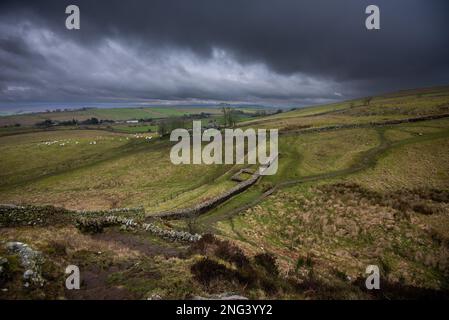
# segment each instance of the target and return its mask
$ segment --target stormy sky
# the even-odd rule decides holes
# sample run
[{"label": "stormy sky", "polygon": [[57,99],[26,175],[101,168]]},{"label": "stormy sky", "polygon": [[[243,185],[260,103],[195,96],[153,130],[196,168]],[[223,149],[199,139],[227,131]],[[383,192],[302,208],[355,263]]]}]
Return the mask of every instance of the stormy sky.
[{"label": "stormy sky", "polygon": [[[0,1],[0,109],[35,102],[45,103],[56,102],[72,103],[119,102],[168,104],[172,103],[243,102],[283,106],[301,106],[335,101],[409,88],[449,84],[449,2],[445,0],[343,0],[238,0],[231,0],[91,1],[66,0],[44,1],[4,1]],[[380,7],[381,30],[369,31],[365,29],[365,9],[371,3]],[[70,4],[78,5],[81,12],[81,30],[67,30],[65,8]]]}]

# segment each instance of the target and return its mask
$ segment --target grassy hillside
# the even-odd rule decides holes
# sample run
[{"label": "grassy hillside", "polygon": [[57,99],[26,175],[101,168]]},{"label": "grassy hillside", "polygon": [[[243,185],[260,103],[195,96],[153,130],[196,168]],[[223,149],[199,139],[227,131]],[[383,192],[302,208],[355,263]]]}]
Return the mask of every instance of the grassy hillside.
[{"label": "grassy hillside", "polygon": [[310,127],[323,126],[337,124],[366,123],[373,121],[378,121],[404,118],[435,114],[449,113],[449,87],[439,87],[433,88],[410,90],[373,97],[368,102],[366,98],[326,105],[299,109],[270,116],[263,119],[257,119],[240,124],[243,126],[249,126],[256,125],[257,127],[276,128],[286,131]]},{"label": "grassy hillside", "polygon": [[[0,203],[51,205],[74,209],[101,209],[143,206],[146,219],[170,230],[215,234],[216,238],[205,236],[197,244],[171,242],[141,231],[115,227],[105,229],[103,233],[88,235],[81,233],[73,224],[0,228],[1,239],[23,241],[44,252],[50,259],[49,274],[57,280],[64,275],[52,270],[69,261],[76,261],[89,271],[88,290],[77,293],[85,298],[108,296],[105,292],[124,298],[146,298],[158,295],[164,298],[188,298],[198,294],[204,296],[234,291],[251,298],[350,298],[376,299],[449,297],[449,116],[437,119],[373,126],[370,122],[449,114],[449,87],[406,91],[365,99],[295,110],[239,123],[242,128],[279,128],[279,169],[276,175],[263,177],[251,188],[197,217],[173,220],[153,220],[152,212],[192,206],[228,190],[237,184],[229,178],[242,166],[172,165],[169,159],[170,142],[159,138],[145,139],[132,134],[90,130],[53,130],[0,136]],[[371,263],[381,268],[381,292],[368,292],[364,286],[365,269]],[[39,294],[47,297],[64,296],[75,299],[56,286],[24,293],[11,284],[9,296],[28,297]],[[363,124],[357,127],[339,127],[347,124]],[[14,281],[20,281],[20,271]]]},{"label": "grassy hillside", "polygon": [[[124,207],[144,207],[151,211],[201,201],[235,184],[225,179],[221,182],[220,177],[229,170],[231,166],[173,166],[169,158],[171,145],[169,141],[151,141],[131,135],[117,134],[91,130],[69,130],[17,135],[0,138],[2,158],[1,165],[0,203],[21,203],[50,204],[75,209],[98,209]],[[29,161],[28,155],[32,155],[35,160]]]}]

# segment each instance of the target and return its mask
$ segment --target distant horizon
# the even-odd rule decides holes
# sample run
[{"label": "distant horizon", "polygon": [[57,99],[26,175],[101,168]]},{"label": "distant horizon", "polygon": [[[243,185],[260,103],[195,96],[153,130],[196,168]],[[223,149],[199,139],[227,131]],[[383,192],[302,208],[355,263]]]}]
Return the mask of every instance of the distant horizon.
[{"label": "distant horizon", "polygon": [[[168,100],[155,102],[151,102],[139,100],[135,101],[99,102],[6,102],[0,101],[0,116],[4,116],[46,112],[47,110],[52,112],[58,109],[71,109],[67,111],[78,110],[84,108],[95,108],[99,109],[120,108],[154,108],[167,107],[178,108],[199,107],[197,108],[218,107],[224,103],[236,107],[255,107],[271,109],[281,109],[285,110],[295,108],[304,108],[337,103],[348,101],[361,99],[367,96],[359,96],[357,97],[336,99],[331,101],[325,101],[301,105],[295,104],[274,104],[238,101],[192,101]],[[449,87],[449,83],[445,84],[399,89],[400,90],[382,92],[372,96],[380,96],[416,90],[424,90]]]},{"label": "distant horizon", "polygon": [[[129,102],[107,102],[109,103],[87,102],[36,102],[34,103],[13,103],[18,105],[16,106],[12,106],[12,109],[6,109],[4,110],[0,109],[0,116],[15,115],[34,113],[43,113],[47,111],[55,112],[58,109],[69,111],[76,111],[84,108],[93,109],[134,108],[162,108],[166,107],[171,108],[190,108],[188,107],[203,108],[220,107],[220,103],[186,104],[141,104]],[[287,109],[291,107],[285,106],[276,106],[248,103],[226,103],[234,107],[246,107],[270,109],[274,109],[278,108]],[[0,108],[4,108],[4,104],[0,106],[0,107]]]}]

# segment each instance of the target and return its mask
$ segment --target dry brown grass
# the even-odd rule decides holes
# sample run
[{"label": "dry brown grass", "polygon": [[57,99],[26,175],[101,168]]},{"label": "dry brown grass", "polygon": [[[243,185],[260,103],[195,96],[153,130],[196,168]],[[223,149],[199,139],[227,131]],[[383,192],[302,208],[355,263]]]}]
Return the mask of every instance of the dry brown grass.
[{"label": "dry brown grass", "polygon": [[[370,264],[382,265],[385,278],[392,283],[401,282],[417,287],[444,288],[449,274],[449,249],[430,232],[433,218],[441,221],[449,216],[449,207],[447,194],[422,190],[383,194],[377,193],[355,185],[329,185],[329,186],[306,188],[294,188],[280,192],[276,196],[247,211],[240,217],[233,219],[233,229],[221,222],[220,227],[230,236],[235,238],[234,230],[245,239],[247,248],[249,244],[253,249],[274,252],[278,258],[279,264],[284,275],[296,274],[300,278],[309,277],[310,272],[331,282],[335,281],[335,269],[351,279],[363,277],[366,266]],[[423,213],[417,203],[426,205],[430,212]]]}]

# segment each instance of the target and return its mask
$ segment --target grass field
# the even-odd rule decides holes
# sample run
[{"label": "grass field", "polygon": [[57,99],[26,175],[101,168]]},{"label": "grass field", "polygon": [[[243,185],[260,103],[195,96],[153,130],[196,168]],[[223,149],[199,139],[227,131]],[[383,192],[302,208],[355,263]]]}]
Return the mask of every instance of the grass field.
[{"label": "grass field", "polygon": [[[1,169],[2,167],[1,202],[44,204],[50,204],[75,209],[99,209],[123,207],[137,207],[142,206],[151,211],[182,205],[208,198],[234,184],[224,179],[221,184],[219,178],[229,170],[230,166],[176,166],[171,164],[169,156],[171,143],[167,141],[149,141],[131,136],[91,130],[71,130],[22,135],[0,138],[6,140],[1,149],[2,154]],[[35,161],[30,161],[24,154],[33,154]]]},{"label": "grass field", "polygon": [[113,127],[114,131],[126,133],[140,133],[157,132],[157,125],[117,125]]}]

